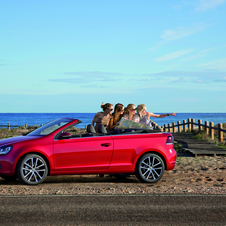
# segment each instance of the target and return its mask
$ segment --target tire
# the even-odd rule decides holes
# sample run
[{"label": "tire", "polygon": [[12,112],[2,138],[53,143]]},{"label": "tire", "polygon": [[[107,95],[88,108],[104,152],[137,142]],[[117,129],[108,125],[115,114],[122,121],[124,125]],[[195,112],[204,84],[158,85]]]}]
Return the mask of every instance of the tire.
[{"label": "tire", "polygon": [[23,156],[19,163],[17,169],[17,176],[20,181],[25,184],[32,185],[36,185],[42,183],[45,179],[48,174],[48,167],[45,160],[40,156],[36,154],[30,154]]},{"label": "tire", "polygon": [[163,161],[161,157],[155,154],[151,153],[146,153],[148,154],[143,155],[138,161],[136,168],[136,175],[137,177],[141,182],[154,183],[161,179],[164,173],[165,167],[164,161]]}]

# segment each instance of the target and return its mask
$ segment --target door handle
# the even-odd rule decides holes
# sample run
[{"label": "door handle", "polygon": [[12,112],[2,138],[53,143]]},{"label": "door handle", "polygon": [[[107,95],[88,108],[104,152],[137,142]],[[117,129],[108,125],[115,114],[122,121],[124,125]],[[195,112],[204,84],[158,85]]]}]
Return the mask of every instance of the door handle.
[{"label": "door handle", "polygon": [[104,143],[100,145],[106,147],[111,146],[111,143]]}]

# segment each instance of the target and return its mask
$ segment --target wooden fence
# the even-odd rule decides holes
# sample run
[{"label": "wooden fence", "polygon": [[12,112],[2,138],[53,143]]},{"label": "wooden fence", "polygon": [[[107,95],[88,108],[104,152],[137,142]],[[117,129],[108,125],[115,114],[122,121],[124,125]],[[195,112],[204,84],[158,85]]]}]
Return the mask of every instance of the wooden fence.
[{"label": "wooden fence", "polygon": [[196,130],[201,131],[205,131],[207,135],[209,135],[213,141],[214,139],[214,131],[217,131],[218,137],[219,142],[223,142],[223,135],[224,131],[226,134],[226,130],[223,129],[223,125],[222,123],[216,124],[218,125],[214,127],[214,123],[212,122],[205,121],[203,125],[201,120],[199,118],[198,123],[195,123],[195,119],[192,119],[188,118],[186,122],[186,120],[183,120],[183,122],[177,121],[177,125],[174,121],[171,126],[170,122],[167,126],[167,124],[164,124],[164,126],[159,126],[154,122],[152,122],[154,129],[159,129],[164,132],[168,132],[173,133],[179,132],[196,131]]},{"label": "wooden fence", "polygon": [[[22,126],[23,125],[12,125],[9,123],[6,125],[0,125],[0,128],[8,128],[6,129],[10,130],[13,128],[17,128],[19,127],[28,128],[33,126],[29,126],[26,124]],[[33,127],[40,127],[35,125],[34,125]],[[39,125],[41,126],[44,124]]]}]

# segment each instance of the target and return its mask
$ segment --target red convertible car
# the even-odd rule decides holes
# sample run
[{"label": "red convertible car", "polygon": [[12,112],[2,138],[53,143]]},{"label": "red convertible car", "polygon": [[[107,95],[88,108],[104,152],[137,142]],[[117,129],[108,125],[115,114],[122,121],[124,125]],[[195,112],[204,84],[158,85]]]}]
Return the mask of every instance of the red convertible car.
[{"label": "red convertible car", "polygon": [[104,127],[100,126],[97,133],[92,125],[87,125],[87,131],[82,134],[76,125],[82,122],[76,119],[66,118],[61,118],[44,125],[26,135],[0,140],[0,176],[5,179],[18,179],[23,183],[31,185],[36,185],[43,182],[48,175],[65,175],[88,174],[112,174],[116,175],[125,174],[135,174],[140,181],[153,183],[161,179],[165,170],[171,170],[175,167],[176,159],[176,153],[174,149],[173,136],[169,133],[151,130],[134,129],[118,130],[108,133]]}]

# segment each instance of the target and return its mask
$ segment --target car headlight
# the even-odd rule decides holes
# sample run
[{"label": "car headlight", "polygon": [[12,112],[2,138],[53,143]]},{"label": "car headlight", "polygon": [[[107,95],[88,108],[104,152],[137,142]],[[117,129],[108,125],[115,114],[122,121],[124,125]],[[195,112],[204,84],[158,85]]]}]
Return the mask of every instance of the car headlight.
[{"label": "car headlight", "polygon": [[5,147],[0,147],[0,155],[5,155],[9,153],[13,148],[13,146],[3,146]]}]

